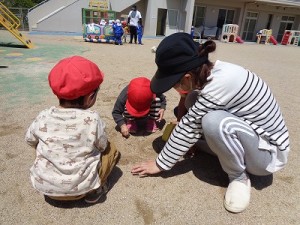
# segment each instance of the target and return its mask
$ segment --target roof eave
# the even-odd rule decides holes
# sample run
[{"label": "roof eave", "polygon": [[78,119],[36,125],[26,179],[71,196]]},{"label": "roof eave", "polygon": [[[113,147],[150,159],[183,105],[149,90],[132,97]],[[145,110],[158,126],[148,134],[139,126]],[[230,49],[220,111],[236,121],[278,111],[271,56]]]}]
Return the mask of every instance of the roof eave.
[{"label": "roof eave", "polygon": [[253,3],[264,3],[276,6],[282,6],[291,7],[295,7],[300,8],[300,2],[291,1],[287,1],[273,0],[255,0],[257,1],[253,1]]}]

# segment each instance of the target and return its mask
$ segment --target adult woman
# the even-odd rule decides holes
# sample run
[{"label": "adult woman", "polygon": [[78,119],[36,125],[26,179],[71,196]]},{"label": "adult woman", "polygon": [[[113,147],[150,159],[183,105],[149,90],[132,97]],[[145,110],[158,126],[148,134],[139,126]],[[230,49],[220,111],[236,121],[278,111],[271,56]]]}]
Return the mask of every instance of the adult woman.
[{"label": "adult woman", "polygon": [[198,98],[194,104],[182,118],[173,131],[168,141],[156,160],[141,163],[133,167],[132,173],[143,175],[159,173],[164,170],[170,170],[175,163],[203,136],[211,150],[216,154],[224,171],[229,175],[229,185],[224,198],[224,206],[228,211],[237,213],[246,209],[250,201],[251,184],[248,173],[260,176],[268,175],[284,167],[286,163],[289,150],[289,135],[277,103],[268,86],[255,74],[237,65],[220,61],[213,63],[208,60],[208,54],[214,51],[217,45],[211,40],[198,47],[187,33],[176,33],[165,38],[158,47],[156,53],[156,62],[158,69],[151,81],[151,88],[154,93],[163,93],[173,87],[180,92],[186,91],[199,90]]}]

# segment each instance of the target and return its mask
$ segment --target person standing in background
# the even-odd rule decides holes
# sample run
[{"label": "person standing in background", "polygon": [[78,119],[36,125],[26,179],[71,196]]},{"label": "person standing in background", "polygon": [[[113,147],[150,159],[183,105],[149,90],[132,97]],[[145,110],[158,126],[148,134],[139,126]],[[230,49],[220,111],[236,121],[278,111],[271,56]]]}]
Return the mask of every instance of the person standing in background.
[{"label": "person standing in background", "polygon": [[143,45],[142,41],[143,31],[143,27],[140,22],[139,20],[137,30],[138,44]]},{"label": "person standing in background", "polygon": [[129,42],[131,45],[134,38],[135,44],[137,44],[137,33],[138,21],[142,27],[142,18],[141,14],[137,9],[136,5],[133,5],[130,12],[129,11],[128,18],[128,23],[130,31],[130,40]]}]

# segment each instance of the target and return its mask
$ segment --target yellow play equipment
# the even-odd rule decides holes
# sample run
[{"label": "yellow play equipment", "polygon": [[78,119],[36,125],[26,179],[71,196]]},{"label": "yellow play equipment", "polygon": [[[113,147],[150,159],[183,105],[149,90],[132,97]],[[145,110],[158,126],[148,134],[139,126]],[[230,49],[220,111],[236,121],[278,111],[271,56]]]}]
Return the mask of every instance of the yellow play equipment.
[{"label": "yellow play equipment", "polygon": [[20,25],[20,21],[4,4],[0,2],[0,24],[2,25],[12,34],[20,41],[30,49],[34,47],[30,39],[28,39],[18,31],[18,29]]}]

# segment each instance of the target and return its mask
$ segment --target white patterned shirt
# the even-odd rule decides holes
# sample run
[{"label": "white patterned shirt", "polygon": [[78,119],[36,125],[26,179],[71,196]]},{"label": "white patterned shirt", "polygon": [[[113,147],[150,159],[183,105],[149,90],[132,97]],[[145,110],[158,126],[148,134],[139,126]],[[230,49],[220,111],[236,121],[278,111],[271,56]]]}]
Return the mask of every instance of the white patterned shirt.
[{"label": "white patterned shirt", "polygon": [[100,118],[98,113],[94,111],[72,108],[64,108],[52,107],[41,112],[31,125],[27,131],[25,139],[28,144],[36,148],[36,158],[33,165],[30,170],[30,176],[33,187],[45,195],[54,196],[75,196],[83,194],[99,187],[101,183],[98,174],[98,169],[100,166],[100,158],[101,152],[105,150],[107,145],[107,136],[105,132],[105,124]]}]

